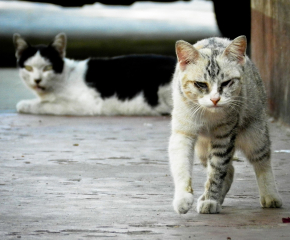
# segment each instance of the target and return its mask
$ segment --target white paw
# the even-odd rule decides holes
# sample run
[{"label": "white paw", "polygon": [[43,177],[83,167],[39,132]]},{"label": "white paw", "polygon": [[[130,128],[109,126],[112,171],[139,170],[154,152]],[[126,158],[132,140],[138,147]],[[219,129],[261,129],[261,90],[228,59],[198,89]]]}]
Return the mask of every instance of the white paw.
[{"label": "white paw", "polygon": [[31,104],[32,106],[31,101],[27,100],[23,100],[19,102],[18,102],[16,106],[17,112],[23,113],[27,113],[30,112],[31,106]]},{"label": "white paw", "polygon": [[174,210],[179,214],[186,214],[192,206],[194,199],[193,194],[186,192],[181,193],[175,194],[175,195],[173,203]]},{"label": "white paw", "polygon": [[276,196],[276,194],[274,195],[269,195],[261,196],[260,201],[260,202],[262,206],[262,207],[267,208],[280,208],[282,205],[282,200],[278,194]]},{"label": "white paw", "polygon": [[211,199],[205,200],[203,200],[203,196],[202,196],[198,199],[197,208],[197,212],[203,214],[210,214],[219,213],[221,209],[221,205],[215,200],[209,200]]},{"label": "white paw", "polygon": [[32,100],[22,100],[19,102],[18,102],[16,106],[17,112],[22,113],[34,113],[35,111],[35,109],[39,103],[39,100],[38,99],[34,99]]}]

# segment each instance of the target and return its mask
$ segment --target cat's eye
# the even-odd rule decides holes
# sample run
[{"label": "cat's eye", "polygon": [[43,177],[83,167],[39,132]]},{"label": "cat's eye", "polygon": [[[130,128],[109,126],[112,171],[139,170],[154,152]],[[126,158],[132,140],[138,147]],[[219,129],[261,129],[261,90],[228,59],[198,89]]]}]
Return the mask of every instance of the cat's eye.
[{"label": "cat's eye", "polygon": [[43,71],[49,71],[53,69],[52,65],[48,65],[44,67]]},{"label": "cat's eye", "polygon": [[221,85],[222,88],[227,87],[229,87],[233,85],[234,81],[234,79],[230,79],[230,80],[223,82]]},{"label": "cat's eye", "polygon": [[26,65],[25,68],[27,71],[32,72],[33,70],[32,66],[30,66]]},{"label": "cat's eye", "polygon": [[199,82],[195,81],[194,84],[194,86],[200,89],[207,89],[208,87],[207,83],[201,82]]}]

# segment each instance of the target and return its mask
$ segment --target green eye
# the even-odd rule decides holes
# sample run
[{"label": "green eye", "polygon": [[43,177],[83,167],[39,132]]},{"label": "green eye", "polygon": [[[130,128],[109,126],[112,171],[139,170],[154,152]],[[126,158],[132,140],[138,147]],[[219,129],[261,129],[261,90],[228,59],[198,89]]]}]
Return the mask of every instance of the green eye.
[{"label": "green eye", "polygon": [[207,83],[201,82],[194,82],[194,86],[200,89],[207,89],[208,87]]},{"label": "green eye", "polygon": [[43,71],[49,71],[53,69],[52,65],[48,65],[44,67]]},{"label": "green eye", "polygon": [[25,68],[27,71],[32,72],[33,70],[33,68],[32,67],[27,65],[26,67],[25,65]]}]

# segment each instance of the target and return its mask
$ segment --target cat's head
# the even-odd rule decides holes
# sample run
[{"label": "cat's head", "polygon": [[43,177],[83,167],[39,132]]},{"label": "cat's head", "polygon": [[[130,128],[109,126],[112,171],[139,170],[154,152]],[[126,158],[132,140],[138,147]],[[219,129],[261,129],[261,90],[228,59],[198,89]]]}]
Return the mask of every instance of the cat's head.
[{"label": "cat's head", "polygon": [[221,38],[213,38],[202,40],[193,45],[181,40],[176,42],[176,52],[178,60],[179,73],[181,81],[180,86],[182,92],[188,100],[201,107],[212,112],[222,111],[222,110],[238,104],[238,97],[240,93],[243,79],[243,71],[246,60],[246,48],[247,44],[245,36],[241,36],[231,41]]},{"label": "cat's head", "polygon": [[62,73],[64,65],[64,61],[66,46],[66,35],[63,33],[58,34],[54,39],[52,43],[48,45],[40,45],[32,46],[22,38],[19,34],[15,33],[13,36],[13,41],[15,46],[17,62],[20,71],[20,75],[28,87],[35,91],[39,95],[44,94],[53,90],[56,81],[58,76]]}]

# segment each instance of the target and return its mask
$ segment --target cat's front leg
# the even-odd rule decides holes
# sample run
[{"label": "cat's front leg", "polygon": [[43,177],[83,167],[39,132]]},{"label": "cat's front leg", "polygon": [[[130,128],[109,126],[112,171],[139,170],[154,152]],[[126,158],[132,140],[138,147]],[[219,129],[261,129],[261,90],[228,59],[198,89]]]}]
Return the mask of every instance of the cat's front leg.
[{"label": "cat's front leg", "polygon": [[169,155],[171,170],[173,177],[175,185],[175,191],[173,203],[174,210],[179,214],[183,214],[187,213],[192,206],[194,198],[193,199],[192,178],[192,166],[193,162],[194,142],[194,137],[174,130],[170,138],[169,147]]},{"label": "cat's front leg", "polygon": [[204,214],[219,213],[221,210],[221,205],[223,202],[226,194],[230,188],[233,178],[234,170],[231,164],[235,148],[235,144],[234,140],[235,138],[233,129],[229,127],[223,130],[226,133],[220,133],[215,135],[211,141],[210,153],[209,155],[207,167],[207,181],[205,185],[205,191],[203,195],[198,199],[197,207],[197,211]]},{"label": "cat's front leg", "polygon": [[223,186],[219,195],[219,199],[218,201],[211,199],[207,199],[205,198],[206,194],[206,192],[198,199],[197,210],[200,213],[219,213],[221,209],[221,205],[223,204],[224,200],[225,197],[230,188],[233,181],[234,173],[234,167],[230,164],[228,167],[227,175],[226,176],[223,183]]},{"label": "cat's front leg", "polygon": [[41,100],[39,99],[33,99],[29,100],[22,100],[19,102],[18,102],[16,106],[17,112],[22,113],[28,113],[35,114],[39,113],[39,107],[41,104]]},{"label": "cat's front leg", "polygon": [[53,101],[55,102],[46,101],[42,101],[39,99],[34,99],[30,100],[23,100],[18,103],[16,107],[18,112],[20,113],[39,114],[63,115],[76,114],[78,113],[81,114],[81,111],[74,111],[74,108],[70,107],[74,104],[68,104],[65,102],[59,102]]}]

